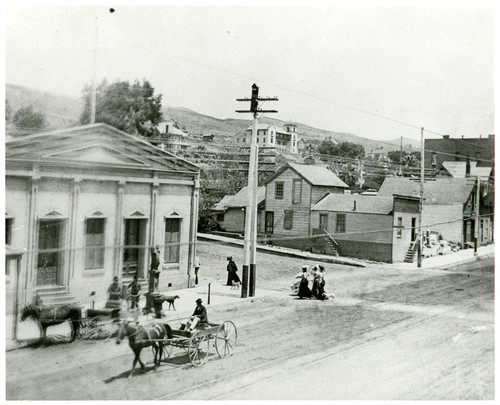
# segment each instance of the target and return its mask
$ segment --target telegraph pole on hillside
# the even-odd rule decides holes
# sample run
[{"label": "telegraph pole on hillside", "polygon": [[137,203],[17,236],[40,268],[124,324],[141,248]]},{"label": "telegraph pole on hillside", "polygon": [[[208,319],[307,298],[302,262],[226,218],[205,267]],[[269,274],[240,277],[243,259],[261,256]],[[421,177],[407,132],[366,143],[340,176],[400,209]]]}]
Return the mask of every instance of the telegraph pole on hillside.
[{"label": "telegraph pole on hillside", "polygon": [[277,110],[263,110],[258,108],[258,101],[278,101],[277,97],[267,98],[259,98],[258,94],[259,90],[258,85],[252,84],[252,98],[236,99],[239,101],[250,102],[250,110],[235,110],[239,113],[249,113],[253,114],[253,126],[250,146],[250,150],[248,180],[248,195],[246,204],[245,219],[244,254],[244,263],[242,273],[241,298],[245,298],[248,296],[255,296],[256,276],[256,248],[257,226],[257,189],[258,167],[257,157],[258,155],[257,136],[258,122],[258,113],[277,113]]},{"label": "telegraph pole on hillside", "polygon": [[480,192],[480,176],[477,176],[477,186],[476,190],[475,209],[475,219],[474,240],[474,256],[477,256],[477,252],[479,235],[479,225],[480,223],[479,218],[479,214]]}]

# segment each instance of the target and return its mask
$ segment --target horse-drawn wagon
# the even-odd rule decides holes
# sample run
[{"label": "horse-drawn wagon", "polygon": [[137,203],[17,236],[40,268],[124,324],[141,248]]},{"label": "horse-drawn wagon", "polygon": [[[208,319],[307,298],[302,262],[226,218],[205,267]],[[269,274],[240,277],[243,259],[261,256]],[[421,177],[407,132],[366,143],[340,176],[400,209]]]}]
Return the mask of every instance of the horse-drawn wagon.
[{"label": "horse-drawn wagon", "polygon": [[151,345],[154,356],[154,369],[156,370],[162,360],[163,352],[165,360],[169,358],[175,346],[186,350],[191,365],[196,367],[206,363],[212,345],[220,358],[228,357],[232,354],[237,341],[237,329],[232,321],[225,321],[220,324],[212,323],[202,324],[192,331],[184,329],[173,329],[166,323],[159,322],[149,325],[139,325],[130,321],[123,321],[115,342],[120,343],[123,338],[128,337],[129,344],[135,355],[130,378],[133,374],[138,361],[142,369],[146,368],[140,358],[140,353],[143,348]]},{"label": "horse-drawn wagon", "polygon": [[172,329],[173,337],[164,339],[162,343],[166,359],[170,356],[173,347],[179,347],[186,350],[190,361],[193,366],[199,366],[205,363],[210,351],[210,346],[214,347],[219,357],[222,358],[232,355],[235,346],[237,342],[237,329],[232,321],[225,321],[221,324],[210,323],[208,324],[201,324],[198,329],[191,331],[180,329]]}]

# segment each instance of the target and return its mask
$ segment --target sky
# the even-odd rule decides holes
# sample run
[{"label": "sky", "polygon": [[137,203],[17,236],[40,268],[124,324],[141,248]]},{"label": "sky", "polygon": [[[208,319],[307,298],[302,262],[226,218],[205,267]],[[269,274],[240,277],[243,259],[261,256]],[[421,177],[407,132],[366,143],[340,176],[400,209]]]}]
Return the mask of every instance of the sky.
[{"label": "sky", "polygon": [[45,3],[41,8],[22,2],[7,1],[4,6],[5,48],[5,81],[80,98],[83,86],[92,81],[96,54],[96,80],[149,80],[157,94],[163,94],[163,105],[189,108],[199,113],[220,118],[251,118],[250,114],[238,114],[234,111],[248,107],[235,99],[250,96],[253,82],[260,87],[260,96],[278,97],[280,101],[263,103],[262,108],[280,111],[266,116],[284,120],[290,120],[326,130],[351,133],[378,140],[393,140],[402,137],[418,140],[422,126],[428,139],[443,135],[475,137],[494,134],[494,24],[496,9],[488,3],[470,2],[461,7],[444,6],[427,7],[414,3],[404,7],[367,5],[352,7],[327,6],[322,3],[291,3],[287,6],[271,1],[269,6],[242,3],[235,7],[216,5],[162,6],[158,5],[142,6],[120,2],[104,8],[87,3],[66,7]]}]

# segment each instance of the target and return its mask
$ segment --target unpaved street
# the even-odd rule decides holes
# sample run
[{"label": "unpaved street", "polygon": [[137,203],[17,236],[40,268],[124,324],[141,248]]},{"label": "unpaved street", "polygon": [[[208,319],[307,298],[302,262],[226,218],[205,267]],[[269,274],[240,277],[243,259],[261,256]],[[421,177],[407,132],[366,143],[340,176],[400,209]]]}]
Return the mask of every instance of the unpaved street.
[{"label": "unpaved street", "polygon": [[[7,399],[175,399],[364,399],[433,400],[494,399],[494,293],[493,260],[484,260],[473,266],[468,265],[442,271],[424,270],[399,270],[392,267],[376,266],[361,268],[327,265],[327,291],[334,291],[337,299],[324,302],[297,299],[290,296],[289,283],[303,263],[291,258],[258,253],[259,286],[282,291],[276,295],[239,301],[233,305],[209,307],[210,319],[215,322],[231,319],[238,327],[238,343],[233,356],[223,359],[212,356],[206,365],[192,368],[183,350],[178,347],[154,374],[149,363],[145,372],[128,379],[133,356],[125,342],[118,346],[113,341],[81,342],[7,352],[7,370],[6,383]],[[231,254],[241,263],[241,249],[202,243],[199,248],[202,265],[202,282],[224,283],[225,278],[225,255]]]}]

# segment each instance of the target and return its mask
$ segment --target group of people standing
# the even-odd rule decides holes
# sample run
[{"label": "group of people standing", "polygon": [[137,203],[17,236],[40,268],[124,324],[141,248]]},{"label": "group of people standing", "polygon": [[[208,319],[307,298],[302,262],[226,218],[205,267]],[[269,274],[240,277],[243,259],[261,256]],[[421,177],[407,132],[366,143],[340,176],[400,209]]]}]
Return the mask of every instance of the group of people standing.
[{"label": "group of people standing", "polygon": [[[324,300],[328,299],[325,290],[325,286],[326,282],[324,277],[326,273],[325,267],[322,265],[316,265],[312,267],[310,273],[308,270],[308,266],[303,266],[301,272],[297,274],[295,278],[300,279],[299,283],[298,294],[299,298],[303,299],[304,298],[315,298],[319,300]],[[312,289],[309,288],[309,279],[312,278]]]}]

